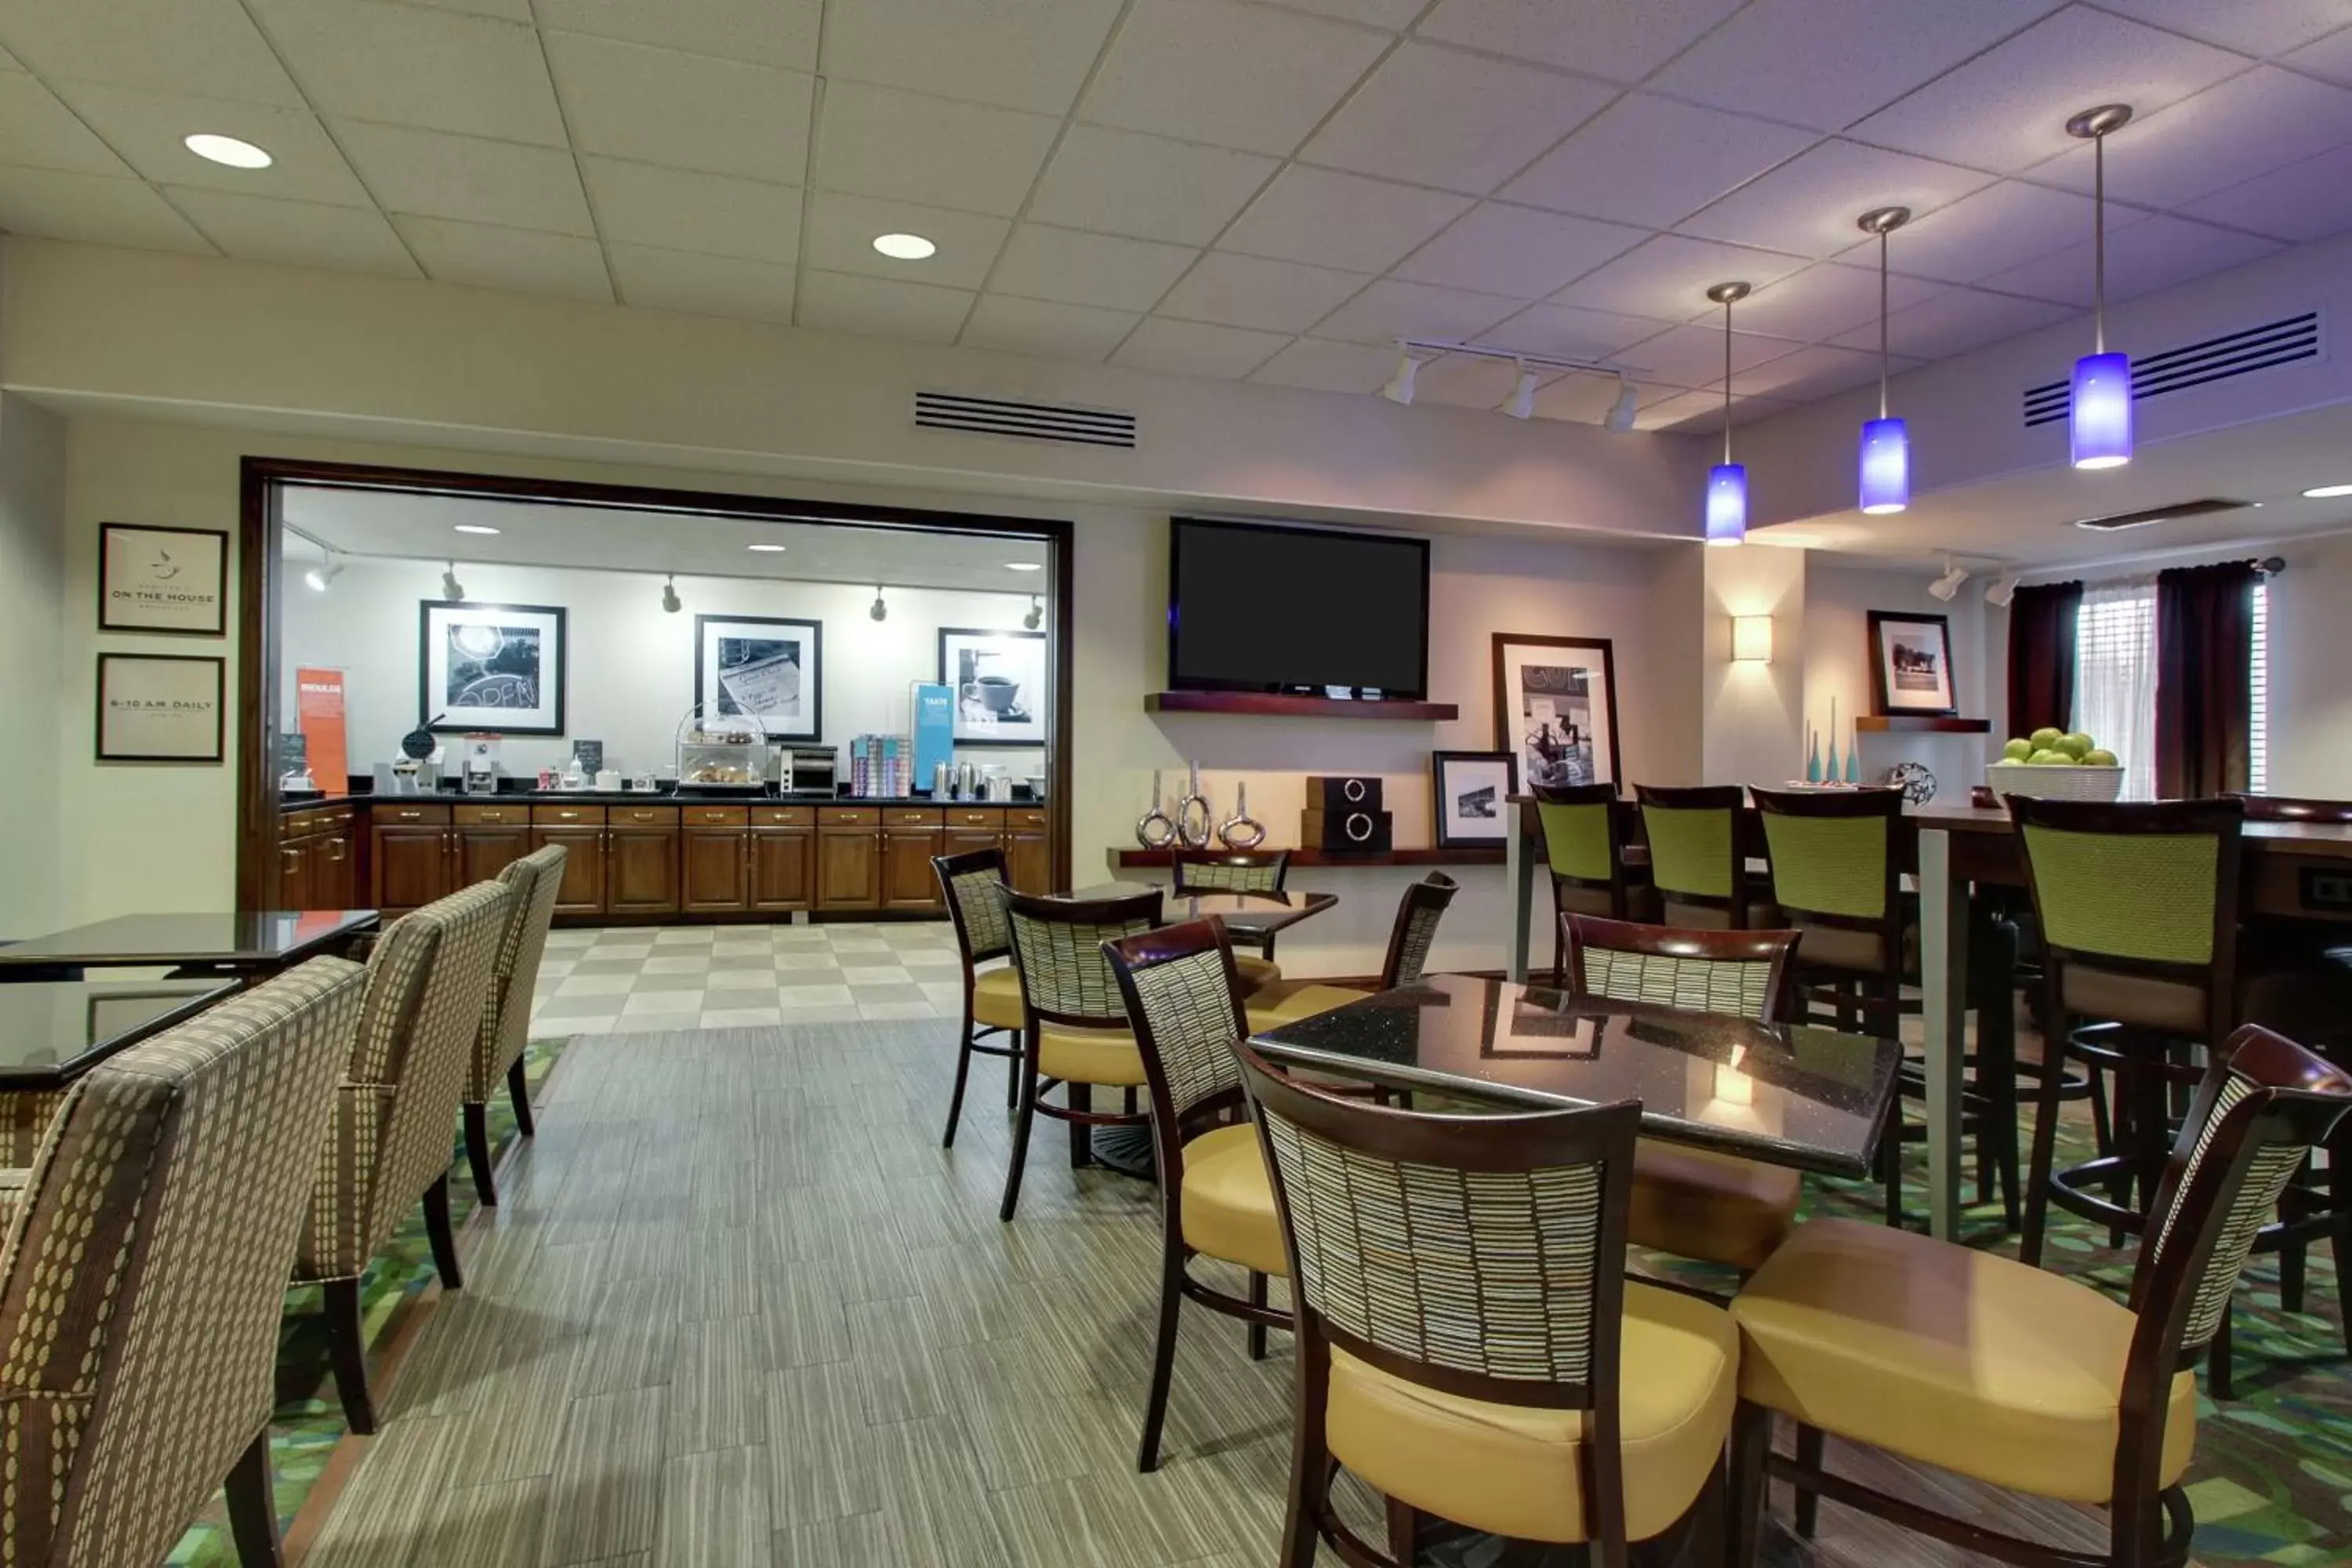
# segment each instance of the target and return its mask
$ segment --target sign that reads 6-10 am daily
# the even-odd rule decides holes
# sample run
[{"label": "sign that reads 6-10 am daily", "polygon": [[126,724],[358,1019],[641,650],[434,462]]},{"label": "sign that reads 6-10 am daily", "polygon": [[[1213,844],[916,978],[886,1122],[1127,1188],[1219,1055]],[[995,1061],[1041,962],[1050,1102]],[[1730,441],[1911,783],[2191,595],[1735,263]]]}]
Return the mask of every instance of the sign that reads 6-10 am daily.
[{"label": "sign that reads 6-10 am daily", "polygon": [[224,691],[225,661],[219,658],[106,653],[98,658],[98,760],[116,762],[218,763],[222,760],[225,731]]},{"label": "sign that reads 6-10 am daily", "polygon": [[101,528],[100,626],[101,630],[210,636],[224,636],[227,535],[217,531],[107,523]]}]

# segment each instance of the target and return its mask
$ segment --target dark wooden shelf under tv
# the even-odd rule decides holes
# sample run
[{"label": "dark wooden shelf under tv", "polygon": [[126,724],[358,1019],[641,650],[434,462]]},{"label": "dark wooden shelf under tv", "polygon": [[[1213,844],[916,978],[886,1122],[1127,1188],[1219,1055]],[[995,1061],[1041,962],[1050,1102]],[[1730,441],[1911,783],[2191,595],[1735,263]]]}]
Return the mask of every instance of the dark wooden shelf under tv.
[{"label": "dark wooden shelf under tv", "polygon": [[1866,732],[1990,734],[1990,725],[1987,720],[1921,715],[1864,715],[1854,721],[1857,731]]},{"label": "dark wooden shelf under tv", "polygon": [[1387,700],[1354,700],[1289,694],[1172,690],[1146,694],[1144,706],[1149,712],[1192,712],[1292,717],[1328,717],[1430,721],[1453,721],[1459,717],[1458,704]]},{"label": "dark wooden shelf under tv", "polygon": [[[1472,847],[1415,847],[1361,853],[1295,847],[1287,849],[1289,868],[1482,866],[1505,864],[1506,853],[1502,846]],[[1116,867],[1121,869],[1167,869],[1171,862],[1169,851],[1136,847],[1117,847],[1109,851]]]}]

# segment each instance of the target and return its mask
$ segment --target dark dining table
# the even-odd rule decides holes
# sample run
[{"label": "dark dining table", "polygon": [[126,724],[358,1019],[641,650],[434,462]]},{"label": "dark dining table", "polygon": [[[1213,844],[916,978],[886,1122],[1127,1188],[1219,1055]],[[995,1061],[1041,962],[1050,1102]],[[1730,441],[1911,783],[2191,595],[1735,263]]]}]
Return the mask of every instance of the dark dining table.
[{"label": "dark dining table", "polygon": [[271,975],[320,953],[335,952],[378,927],[380,916],[373,910],[300,911],[253,910],[125,915],[0,947],[0,982],[68,981],[93,968],[164,968],[178,977],[228,977],[248,982]]},{"label": "dark dining table", "polygon": [[1270,1062],[1509,1110],[1641,1100],[1644,1136],[1825,1174],[1856,1178],[1869,1174],[1898,1080],[1902,1052],[1898,1043],[1810,1026],[1765,1026],[1732,1016],[1593,997],[1497,979],[1446,974],[1383,993],[1258,1034],[1250,1042]]},{"label": "dark dining table", "polygon": [[1129,897],[1150,890],[1162,891],[1162,920],[1170,924],[1214,916],[1237,943],[1253,944],[1337,905],[1337,895],[1308,891],[1251,891],[1178,893],[1153,882],[1112,882],[1051,895],[1075,902],[1096,901]]},{"label": "dark dining table", "polygon": [[150,981],[29,981],[0,986],[0,1092],[36,1092],[61,1089],[97,1063],[190,1017],[236,992],[233,980]]}]

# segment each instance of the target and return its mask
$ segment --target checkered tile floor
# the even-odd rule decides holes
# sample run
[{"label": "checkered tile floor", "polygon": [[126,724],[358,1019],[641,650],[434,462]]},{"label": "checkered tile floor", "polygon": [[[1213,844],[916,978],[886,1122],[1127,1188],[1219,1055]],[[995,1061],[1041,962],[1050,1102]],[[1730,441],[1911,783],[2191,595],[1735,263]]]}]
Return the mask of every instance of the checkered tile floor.
[{"label": "checkered tile floor", "polygon": [[534,1034],[559,1035],[953,1017],[961,1011],[959,957],[950,925],[940,922],[658,928],[560,929],[550,933],[534,1002]]}]

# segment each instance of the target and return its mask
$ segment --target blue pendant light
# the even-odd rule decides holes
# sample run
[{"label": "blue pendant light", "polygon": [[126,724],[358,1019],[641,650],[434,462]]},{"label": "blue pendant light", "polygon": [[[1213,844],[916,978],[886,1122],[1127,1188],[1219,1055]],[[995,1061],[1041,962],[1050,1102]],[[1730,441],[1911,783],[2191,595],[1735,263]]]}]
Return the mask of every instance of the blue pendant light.
[{"label": "blue pendant light", "polygon": [[1723,461],[1711,469],[1706,501],[1706,543],[1716,546],[1736,546],[1744,543],[1748,511],[1747,475],[1744,466],[1733,462],[1731,442],[1732,363],[1731,306],[1752,292],[1750,284],[1742,280],[1717,284],[1706,290],[1707,299],[1725,307],[1725,364],[1724,385],[1725,420]]},{"label": "blue pendant light", "polygon": [[2093,142],[2095,172],[2095,353],[2075,362],[2072,379],[2070,403],[2070,446],[2072,465],[2080,470],[2117,468],[2130,462],[2133,447],[2133,395],[2129,355],[2106,351],[2104,329],[2104,138],[2129,121],[2133,111],[2127,104],[2107,104],[2078,113],[2066,122],[2069,134]]},{"label": "blue pendant light", "polygon": [[1879,238],[1881,371],[1878,417],[1865,423],[1862,434],[1859,468],[1859,507],[1863,513],[1875,515],[1899,512],[1906,509],[1909,498],[1909,451],[1906,421],[1889,416],[1888,281],[1887,236],[1909,220],[1909,208],[1890,205],[1864,214],[1858,221],[1859,228]]}]

